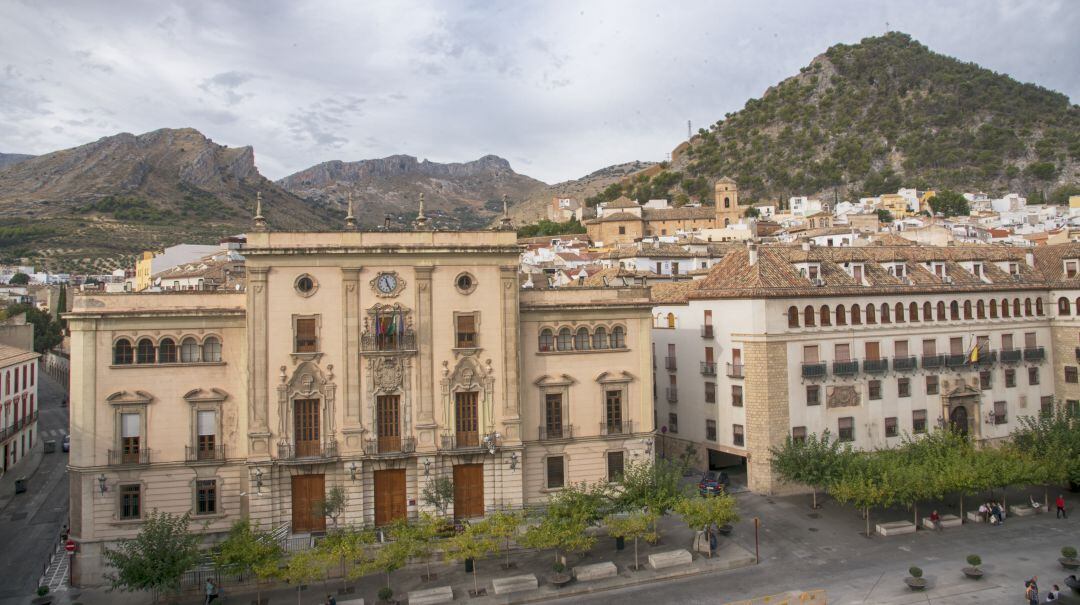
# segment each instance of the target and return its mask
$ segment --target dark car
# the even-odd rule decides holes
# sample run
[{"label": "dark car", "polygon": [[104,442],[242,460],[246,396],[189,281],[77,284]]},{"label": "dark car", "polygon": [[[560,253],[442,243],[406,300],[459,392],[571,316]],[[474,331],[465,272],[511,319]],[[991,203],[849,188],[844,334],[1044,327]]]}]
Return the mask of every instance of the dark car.
[{"label": "dark car", "polygon": [[65,435],[62,441],[61,447],[63,452],[70,452],[70,435]]},{"label": "dark car", "polygon": [[726,490],[729,485],[729,478],[724,472],[706,471],[699,482],[698,486],[700,495],[705,496],[716,495]]}]

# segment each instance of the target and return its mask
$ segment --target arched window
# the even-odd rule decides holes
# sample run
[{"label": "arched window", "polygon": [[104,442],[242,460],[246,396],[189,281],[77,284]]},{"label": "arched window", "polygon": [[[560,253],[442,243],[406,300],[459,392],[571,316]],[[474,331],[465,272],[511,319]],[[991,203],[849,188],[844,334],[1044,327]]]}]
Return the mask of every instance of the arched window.
[{"label": "arched window", "polygon": [[136,354],[135,363],[140,364],[153,364],[155,361],[155,348],[151,339],[147,338],[141,338],[136,345]]},{"label": "arched window", "polygon": [[554,350],[554,334],[552,330],[546,328],[540,331],[538,339],[539,352],[549,352]]},{"label": "arched window", "polygon": [[788,322],[789,328],[799,328],[799,312],[796,306],[791,306],[788,310]]},{"label": "arched window", "polygon": [[872,304],[868,304],[866,307],[866,324],[877,324],[875,306]]},{"label": "arched window", "polygon": [[847,325],[847,320],[845,306],[843,305],[838,305],[836,309],[836,325],[841,326]]},{"label": "arched window", "polygon": [[625,332],[624,328],[620,326],[617,326],[612,329],[611,336],[611,346],[615,349],[621,349],[626,348],[625,337]]},{"label": "arched window", "polygon": [[[130,341],[127,339],[123,338],[116,341],[114,345],[114,354],[113,365],[125,365],[132,364],[134,360],[134,351]],[[10,385],[10,377],[8,382]]]},{"label": "arched window", "polygon": [[821,305],[819,314],[821,326],[830,326],[832,322],[831,321],[831,314],[830,309],[828,305]]},{"label": "arched window", "polygon": [[972,305],[970,300],[965,300],[963,307],[963,316],[966,321],[972,319]]},{"label": "arched window", "polygon": [[221,342],[217,337],[211,336],[204,340],[202,350],[204,362],[212,363],[221,362]]},{"label": "arched window", "polygon": [[989,305],[989,317],[992,319],[996,319],[998,316],[998,305],[996,299],[991,299]]},{"label": "arched window", "polygon": [[803,316],[804,314],[804,320],[803,322],[805,327],[813,327],[816,325],[815,316],[815,312],[813,307],[808,305],[804,309]]},{"label": "arched window", "polygon": [[1001,305],[1001,313],[1003,318],[1010,318],[1011,314],[1009,301],[1007,299],[1003,299]]},{"label": "arched window", "polygon": [[886,324],[891,323],[890,312],[890,306],[886,303],[882,303],[880,308],[881,314],[880,321],[882,324]]},{"label": "arched window", "polygon": [[986,319],[986,310],[984,301],[980,299],[976,305],[976,315],[978,319]]},{"label": "arched window", "polygon": [[1071,315],[1071,304],[1069,300],[1065,297],[1061,297],[1058,301],[1058,315]]},{"label": "arched window", "polygon": [[904,317],[904,313],[905,309],[903,303],[897,302],[894,307],[894,314],[896,323],[902,323],[905,321]]},{"label": "arched window", "polygon": [[1013,303],[1013,317],[1021,317],[1021,304],[1019,298],[1014,298]]},{"label": "arched window", "polygon": [[607,332],[605,326],[599,326],[594,331],[592,337],[592,348],[598,350],[603,349],[607,349],[609,345]]},{"label": "arched window", "polygon": [[559,329],[557,343],[557,349],[560,351],[568,351],[572,350],[572,335],[571,330],[567,327]]},{"label": "arched window", "polygon": [[1024,306],[1025,312],[1025,317],[1032,317],[1032,302],[1030,298],[1026,298]]},{"label": "arched window", "polygon": [[176,363],[178,359],[177,356],[178,351],[175,342],[172,338],[163,338],[160,342],[158,349],[158,363]]},{"label": "arched window", "polygon": [[587,327],[580,327],[576,332],[574,338],[574,350],[588,350],[590,343],[590,336]]},{"label": "arched window", "polygon": [[852,305],[851,312],[851,321],[852,325],[861,325],[862,323],[861,310],[860,306],[856,304],[857,305]]},{"label": "arched window", "polygon": [[195,363],[199,361],[201,357],[198,342],[192,337],[187,337],[182,340],[181,345],[181,361],[184,363]]},{"label": "arched window", "polygon": [[911,302],[908,308],[908,320],[911,322],[919,322],[919,308],[917,303]]},{"label": "arched window", "polygon": [[928,301],[923,303],[923,311],[922,313],[924,321],[934,321],[933,309],[933,305]]},{"label": "arched window", "polygon": [[1041,297],[1035,299],[1035,311],[1037,316],[1043,316],[1045,312]]},{"label": "arched window", "polygon": [[1080,298],[1077,298],[1076,301],[1076,314],[1079,315],[1080,315]]},{"label": "arched window", "polygon": [[676,318],[674,312],[669,312],[667,316],[667,328],[672,329],[676,328]]},{"label": "arched window", "polygon": [[950,312],[950,320],[959,320],[960,318],[959,305],[958,301],[952,301],[949,306]]},{"label": "arched window", "polygon": [[944,301],[939,301],[936,306],[936,319],[939,321],[946,321],[946,307]]}]

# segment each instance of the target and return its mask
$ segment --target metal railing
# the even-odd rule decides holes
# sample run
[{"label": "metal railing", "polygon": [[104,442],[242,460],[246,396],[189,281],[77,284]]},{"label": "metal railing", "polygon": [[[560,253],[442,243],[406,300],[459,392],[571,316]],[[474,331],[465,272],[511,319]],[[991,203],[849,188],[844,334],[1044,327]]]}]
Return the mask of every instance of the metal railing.
[{"label": "metal railing", "polygon": [[832,365],[833,376],[852,376],[858,373],[859,367],[859,360],[835,360]]},{"label": "metal railing", "polygon": [[573,425],[556,425],[554,426],[541,426],[538,428],[539,440],[547,440],[566,439],[573,438]]},{"label": "metal railing", "polygon": [[826,376],[827,372],[827,365],[823,362],[803,362],[802,367],[801,374],[803,378],[822,378]]},{"label": "metal railing", "polygon": [[1020,349],[1002,349],[1000,352],[1001,363],[1015,363],[1020,361],[1023,356],[1023,351]]},{"label": "metal railing", "polygon": [[402,333],[382,334],[382,335],[366,332],[361,335],[361,352],[409,352],[417,350],[416,337],[413,329],[407,329]]},{"label": "metal railing", "polygon": [[143,448],[133,452],[120,450],[108,450],[108,464],[111,466],[136,465],[145,465],[150,463],[150,450]]},{"label": "metal railing", "polygon": [[967,365],[969,358],[967,354],[951,354],[946,356],[945,363],[946,367],[953,368],[961,367]]},{"label": "metal railing", "polygon": [[917,358],[913,356],[908,356],[904,357],[893,357],[893,369],[896,371],[912,371],[917,369]]},{"label": "metal railing", "polygon": [[740,363],[736,364],[737,363],[727,362],[727,376],[730,378],[744,378],[744,365]]},{"label": "metal railing", "polygon": [[701,336],[704,338],[714,338],[714,330],[712,325],[702,325],[701,328]]},{"label": "metal railing", "polygon": [[0,441],[7,439],[7,438],[16,434],[37,420],[38,412],[35,410],[32,414],[22,417],[15,421],[11,426],[3,428],[0,432]]},{"label": "metal railing", "polygon": [[338,453],[336,440],[329,440],[321,443],[317,442],[301,442],[297,444],[283,441],[278,444],[278,450],[279,458],[285,460],[293,460],[327,458],[337,457]]},{"label": "metal railing", "polygon": [[600,425],[600,429],[601,435],[607,436],[612,435],[625,435],[632,434],[632,421],[624,421],[620,422],[602,422]]},{"label": "metal railing", "polygon": [[188,462],[214,461],[221,461],[225,460],[225,445],[221,444],[210,448],[202,448],[190,446],[185,446],[185,460]]},{"label": "metal railing", "polygon": [[365,440],[364,445],[364,452],[368,455],[381,455],[411,453],[415,451],[416,441],[414,437],[376,437]]},{"label": "metal railing", "polygon": [[711,376],[716,376],[716,362],[706,362],[702,361],[704,362],[700,362],[700,369],[702,375]]},{"label": "metal railing", "polygon": [[678,391],[677,387],[666,387],[666,398],[669,403],[676,403],[678,400]]},{"label": "metal railing", "polygon": [[925,369],[936,369],[944,366],[944,356],[937,354],[931,354],[929,355],[922,355],[921,360],[922,367]]},{"label": "metal railing", "polygon": [[465,431],[451,434],[445,434],[441,436],[441,449],[446,450],[468,449],[481,447],[479,432],[463,432]]},{"label": "metal railing", "polygon": [[671,356],[667,356],[665,359],[665,368],[669,371],[677,371],[677,366],[676,357]]},{"label": "metal railing", "polygon": [[1045,351],[1044,347],[1038,346],[1036,347],[1026,347],[1023,351],[1023,357],[1025,361],[1043,361],[1045,358]]},{"label": "metal railing", "polygon": [[863,361],[863,368],[864,372],[872,374],[878,374],[886,372],[889,366],[887,358],[883,358],[879,359],[867,359]]}]

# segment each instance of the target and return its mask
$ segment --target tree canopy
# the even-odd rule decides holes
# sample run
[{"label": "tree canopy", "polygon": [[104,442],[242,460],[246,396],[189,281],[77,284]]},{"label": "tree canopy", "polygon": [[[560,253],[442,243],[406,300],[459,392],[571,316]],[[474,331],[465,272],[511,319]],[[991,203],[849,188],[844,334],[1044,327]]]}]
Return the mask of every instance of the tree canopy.
[{"label": "tree canopy", "polygon": [[939,214],[946,217],[955,216],[966,216],[970,213],[969,204],[962,194],[946,189],[935,193],[928,201],[935,214]]}]

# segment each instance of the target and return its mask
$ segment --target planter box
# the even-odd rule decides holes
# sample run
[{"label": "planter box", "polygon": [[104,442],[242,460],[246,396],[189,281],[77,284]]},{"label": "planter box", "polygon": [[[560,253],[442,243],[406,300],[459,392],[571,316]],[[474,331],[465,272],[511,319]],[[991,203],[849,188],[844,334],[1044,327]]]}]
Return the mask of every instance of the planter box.
[{"label": "planter box", "polygon": [[[941,524],[943,528],[950,528],[959,527],[962,525],[962,521],[958,516],[949,514],[940,516]],[[929,517],[922,517],[922,526],[927,529],[934,529],[934,525]]]},{"label": "planter box", "polygon": [[1035,515],[1037,511],[1029,505],[1012,505],[1008,507],[1009,515],[1020,517]]},{"label": "planter box", "polygon": [[578,566],[573,569],[573,574],[576,579],[580,581],[586,581],[618,576],[618,571],[616,565],[612,562],[602,562],[593,564]]},{"label": "planter box", "polygon": [[527,574],[505,578],[499,578],[492,581],[495,594],[499,595],[530,590],[536,590],[538,587],[538,580],[534,574]]},{"label": "planter box", "polygon": [[408,592],[408,601],[410,605],[433,605],[452,602],[454,599],[453,591],[451,586],[444,586],[423,590]]},{"label": "planter box", "polygon": [[651,567],[657,570],[672,567],[688,565],[692,563],[693,558],[690,552],[684,549],[669,551],[660,553],[650,554],[648,557],[648,561]]},{"label": "planter box", "polygon": [[880,523],[876,525],[876,529],[877,533],[883,536],[889,536],[914,533],[916,532],[916,527],[911,521],[896,521],[892,522]]}]

